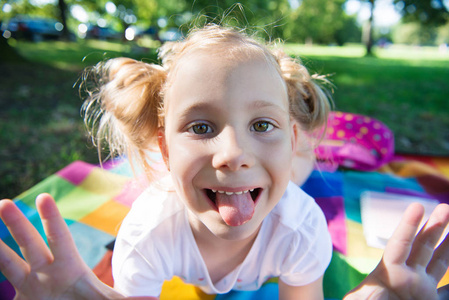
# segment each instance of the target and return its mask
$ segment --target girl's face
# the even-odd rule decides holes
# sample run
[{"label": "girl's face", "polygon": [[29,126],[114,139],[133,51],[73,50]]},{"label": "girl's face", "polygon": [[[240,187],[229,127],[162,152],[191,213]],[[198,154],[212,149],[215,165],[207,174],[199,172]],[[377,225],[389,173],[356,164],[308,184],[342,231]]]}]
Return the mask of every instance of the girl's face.
[{"label": "girl's face", "polygon": [[180,59],[166,94],[166,115],[164,132],[161,129],[159,141],[164,158],[169,168],[178,194],[189,210],[189,219],[194,232],[208,230],[218,237],[226,239],[244,239],[257,231],[263,220],[279,201],[285,190],[289,180],[293,154],[295,149],[296,124],[290,121],[286,86],[275,68],[259,55],[254,58],[245,60],[225,59],[218,54],[210,54],[197,50],[187,56]]}]

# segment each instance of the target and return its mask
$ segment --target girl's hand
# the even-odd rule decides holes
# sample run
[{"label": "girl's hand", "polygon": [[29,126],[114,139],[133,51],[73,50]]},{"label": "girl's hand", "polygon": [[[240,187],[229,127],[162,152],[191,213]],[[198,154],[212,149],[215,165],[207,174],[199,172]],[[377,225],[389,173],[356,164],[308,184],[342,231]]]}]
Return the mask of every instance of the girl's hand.
[{"label": "girl's hand", "polygon": [[447,299],[447,288],[442,288],[439,295],[437,289],[437,285],[448,269],[449,261],[449,238],[445,237],[444,241],[435,249],[442,234],[449,221],[449,205],[441,204],[436,207],[423,229],[414,237],[424,213],[423,207],[419,204],[414,203],[408,207],[401,221],[387,245],[382,259],[378,266],[366,278],[362,283],[347,295],[346,299],[424,299],[428,300],[441,299]]},{"label": "girl's hand", "polygon": [[83,261],[79,254],[66,224],[60,214],[52,197],[46,193],[37,197],[36,204],[46,234],[50,250],[38,232],[11,200],[0,200],[0,216],[20,247],[25,260],[2,242],[0,240],[0,270],[16,289],[16,299],[123,299],[124,297],[100,281]]}]

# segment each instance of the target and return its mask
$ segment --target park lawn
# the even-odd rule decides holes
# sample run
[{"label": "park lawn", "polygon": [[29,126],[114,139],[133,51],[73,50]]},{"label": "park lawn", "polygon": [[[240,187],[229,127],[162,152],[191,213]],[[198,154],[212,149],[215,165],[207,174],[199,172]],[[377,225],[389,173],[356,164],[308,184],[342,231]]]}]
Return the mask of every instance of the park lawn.
[{"label": "park lawn", "polygon": [[[99,41],[76,42],[43,42],[39,43],[15,42],[11,44],[27,59],[26,63],[3,63],[0,68],[0,141],[2,147],[0,151],[0,191],[2,197],[13,197],[75,160],[82,160],[92,163],[98,163],[97,153],[86,134],[79,112],[81,102],[76,85],[84,68],[105,59],[120,56],[128,56],[150,62],[156,61],[156,51],[127,44]],[[361,46],[331,47],[292,45],[286,44],[288,54],[299,56],[312,72],[327,74],[335,86],[334,91],[335,109],[373,116],[386,123],[395,133],[397,151],[404,152],[444,155],[449,155],[449,103],[446,98],[449,93],[449,54],[442,54],[434,49],[402,48],[378,51],[378,58],[364,56],[364,51]]]},{"label": "park lawn", "polygon": [[[19,42],[11,43],[27,61],[16,63],[0,63],[0,145],[0,193],[1,197],[14,197],[75,160],[82,160],[92,163],[98,163],[98,155],[87,134],[80,113],[81,101],[78,90],[78,83],[84,68],[105,59],[132,53],[132,46],[100,41],[90,41],[85,43],[61,42],[43,42],[39,43]],[[133,56],[140,59],[144,57],[156,59],[155,49],[137,49]]]},{"label": "park lawn", "polygon": [[376,57],[365,57],[363,47],[359,46],[337,47],[312,47],[293,45],[287,45],[288,54],[298,55],[312,72],[323,74],[329,74],[329,78],[335,86],[334,91],[335,110],[363,114],[377,118],[393,130],[396,140],[396,151],[403,153],[414,153],[438,155],[449,155],[449,52],[441,52],[435,47],[413,47],[397,46],[385,49],[376,49]]}]

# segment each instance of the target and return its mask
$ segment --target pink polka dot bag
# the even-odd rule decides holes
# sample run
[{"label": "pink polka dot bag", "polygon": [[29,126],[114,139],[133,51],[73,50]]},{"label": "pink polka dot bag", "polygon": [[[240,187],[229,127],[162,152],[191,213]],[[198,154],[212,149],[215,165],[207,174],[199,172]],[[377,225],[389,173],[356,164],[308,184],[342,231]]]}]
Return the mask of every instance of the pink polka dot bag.
[{"label": "pink polka dot bag", "polygon": [[328,124],[324,138],[315,150],[315,153],[319,168],[325,171],[334,171],[339,167],[347,168],[365,171],[372,171],[377,169],[392,159],[394,152],[394,136],[391,130],[383,123],[371,117],[349,113],[337,112],[331,112],[328,119]]}]

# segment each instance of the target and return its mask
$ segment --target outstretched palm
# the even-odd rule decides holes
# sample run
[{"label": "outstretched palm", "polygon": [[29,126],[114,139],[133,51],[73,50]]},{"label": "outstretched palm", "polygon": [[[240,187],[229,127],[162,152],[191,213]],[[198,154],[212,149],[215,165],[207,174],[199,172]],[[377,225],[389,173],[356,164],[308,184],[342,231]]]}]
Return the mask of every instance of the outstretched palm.
[{"label": "outstretched palm", "polygon": [[79,255],[66,224],[59,213],[51,196],[47,194],[42,194],[35,200],[47,238],[50,250],[37,231],[15,205],[12,201],[6,200],[0,201],[0,216],[18,244],[25,260],[21,258],[10,248],[0,241],[0,270],[16,289],[16,299],[105,299],[122,298],[119,294],[101,283],[95,276]]},{"label": "outstretched palm", "polygon": [[418,204],[412,204],[406,211],[402,220],[386,247],[383,258],[376,268],[346,299],[383,299],[424,299],[428,300],[441,299],[442,295],[438,295],[436,287],[448,268],[449,262],[449,239],[447,238],[435,249],[442,234],[449,221],[449,206],[444,204],[438,206],[431,215],[429,220],[420,232],[414,237],[424,212],[422,206]]}]

